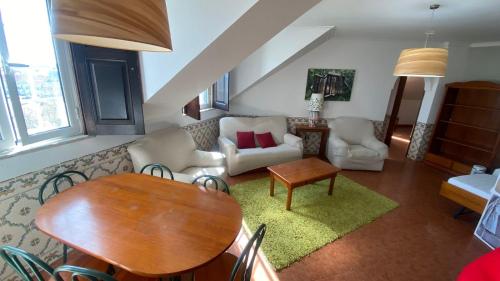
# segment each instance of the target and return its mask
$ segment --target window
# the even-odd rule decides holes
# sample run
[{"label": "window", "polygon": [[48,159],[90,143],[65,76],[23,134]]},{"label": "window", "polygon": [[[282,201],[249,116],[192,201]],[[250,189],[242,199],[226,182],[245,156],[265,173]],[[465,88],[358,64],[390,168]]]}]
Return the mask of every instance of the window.
[{"label": "window", "polygon": [[201,93],[200,92],[199,98],[200,106],[200,110],[207,110],[212,108],[212,88],[208,88],[210,89],[207,89]]},{"label": "window", "polygon": [[81,134],[81,123],[79,117],[76,85],[71,60],[71,55],[68,43],[57,40],[53,40],[51,35],[46,0],[0,0],[0,25],[1,83],[2,88],[0,100],[0,148],[8,148],[17,145],[24,145],[58,137],[66,137]]}]

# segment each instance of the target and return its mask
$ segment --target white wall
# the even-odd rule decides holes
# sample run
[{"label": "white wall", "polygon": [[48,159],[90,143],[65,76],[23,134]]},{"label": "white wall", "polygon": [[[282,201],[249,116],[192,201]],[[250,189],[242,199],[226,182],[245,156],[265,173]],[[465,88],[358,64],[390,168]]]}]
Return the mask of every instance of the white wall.
[{"label": "white wall", "polygon": [[434,124],[440,109],[441,104],[444,96],[445,86],[448,83],[467,80],[465,73],[469,50],[468,46],[461,44],[450,44],[446,43],[441,47],[447,47],[449,52],[448,63],[446,75],[444,78],[425,78],[425,92],[418,118],[418,121],[423,123]]},{"label": "white wall", "polygon": [[304,53],[329,39],[329,35],[333,34],[334,26],[297,26],[292,24],[284,29],[254,52],[244,60],[235,68],[231,72],[230,94],[232,98],[240,94],[259,81],[270,75],[280,67],[293,60]]},{"label": "white wall", "polygon": [[403,125],[412,125],[416,122],[419,112],[420,106],[424,93],[424,79],[417,77],[408,77],[405,86],[398,114],[398,124]]},{"label": "white wall", "polygon": [[304,99],[306,84],[306,79],[308,68],[336,68],[355,69],[356,73],[350,102],[326,102],[321,117],[330,118],[344,115],[353,116],[359,116],[375,120],[383,120],[385,115],[390,93],[396,79],[392,74],[394,66],[399,54],[402,49],[421,45],[421,42],[385,40],[367,40],[359,39],[334,37],[327,41],[255,85],[231,101],[230,108],[232,113],[267,115],[307,116],[307,103]]},{"label": "white wall", "polygon": [[145,100],[148,100],[176,74],[232,24],[258,0],[242,0],[238,1],[228,0],[193,0],[187,1],[171,0],[167,0],[168,15],[169,19],[171,36],[173,45],[173,52],[169,53],[157,52],[140,52],[142,71],[143,85]]},{"label": "white wall", "polygon": [[422,100],[421,99],[417,100],[409,99],[402,99],[399,110],[398,115],[398,125],[413,125],[417,120],[418,115],[419,113],[420,105]]},{"label": "white wall", "polygon": [[500,83],[500,45],[495,47],[469,48],[469,53],[467,61],[466,74],[467,80],[482,80],[495,82]]}]

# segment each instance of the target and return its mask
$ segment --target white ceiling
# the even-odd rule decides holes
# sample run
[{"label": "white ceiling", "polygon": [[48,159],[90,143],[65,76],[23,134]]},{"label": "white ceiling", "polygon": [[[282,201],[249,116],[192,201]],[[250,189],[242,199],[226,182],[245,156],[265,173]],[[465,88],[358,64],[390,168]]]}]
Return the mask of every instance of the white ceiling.
[{"label": "white ceiling", "polygon": [[465,42],[469,43],[476,42],[500,41],[500,0],[439,0],[433,1],[411,0],[324,0],[300,18],[293,24],[306,25],[336,25],[336,36],[357,36],[424,40],[424,33],[429,27],[431,15],[429,5],[433,3],[441,4],[434,17],[434,29],[436,33],[435,41]]}]

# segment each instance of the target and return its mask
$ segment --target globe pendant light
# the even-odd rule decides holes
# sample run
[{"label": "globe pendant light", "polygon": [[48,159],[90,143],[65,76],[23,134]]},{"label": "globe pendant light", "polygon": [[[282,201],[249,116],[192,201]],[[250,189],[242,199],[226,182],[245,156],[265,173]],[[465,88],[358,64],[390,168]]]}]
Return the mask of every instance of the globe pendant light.
[{"label": "globe pendant light", "polygon": [[[402,50],[394,70],[394,76],[436,77],[444,77],[446,72],[448,57],[448,50],[444,48],[427,48],[428,40],[435,34],[433,30],[426,32],[426,39],[424,48],[415,48]],[[434,11],[441,6],[438,4],[434,4],[429,7],[432,11],[431,28],[434,16]]]},{"label": "globe pendant light", "polygon": [[172,47],[165,0],[49,0],[51,15],[51,23],[52,33],[55,38],[81,44],[103,47],[139,51],[171,51]]}]

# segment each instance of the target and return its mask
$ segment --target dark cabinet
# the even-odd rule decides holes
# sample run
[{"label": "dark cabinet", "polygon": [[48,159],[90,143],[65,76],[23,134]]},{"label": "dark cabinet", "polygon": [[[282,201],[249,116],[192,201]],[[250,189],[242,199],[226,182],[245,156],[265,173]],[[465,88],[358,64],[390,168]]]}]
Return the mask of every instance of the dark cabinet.
[{"label": "dark cabinet", "polygon": [[137,52],[95,47],[83,45],[72,44],[71,48],[82,108],[87,134],[94,135],[139,134],[144,134],[144,125],[142,105],[142,91]]}]

